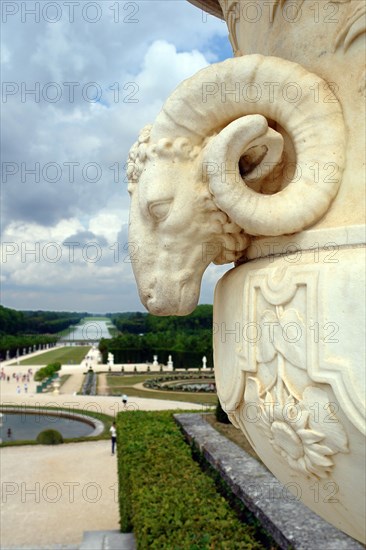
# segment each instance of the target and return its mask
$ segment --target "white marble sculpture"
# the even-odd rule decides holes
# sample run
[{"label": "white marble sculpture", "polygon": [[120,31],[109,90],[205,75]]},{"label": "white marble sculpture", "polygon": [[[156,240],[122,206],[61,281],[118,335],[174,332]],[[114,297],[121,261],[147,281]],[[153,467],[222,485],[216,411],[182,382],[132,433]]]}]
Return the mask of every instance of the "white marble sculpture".
[{"label": "white marble sculpture", "polygon": [[169,354],[168,359],[167,366],[168,370],[173,370],[173,365],[172,356],[170,355]]},{"label": "white marble sculpture", "polygon": [[365,3],[357,0],[321,0],[315,3],[299,0],[250,0],[191,0],[226,19],[235,57],[208,67],[180,85],[168,99],[153,125],[144,128],[130,152],[128,170],[131,199],[130,238],[138,250],[133,266],[142,302],[153,315],[189,314],[197,304],[202,276],[209,263],[236,263],[217,285],[214,304],[214,338],[216,383],[219,397],[234,424],[242,429],[261,458],[285,486],[322,517],[359,540],[365,541],[365,453],[365,258],[364,254],[365,192]]}]

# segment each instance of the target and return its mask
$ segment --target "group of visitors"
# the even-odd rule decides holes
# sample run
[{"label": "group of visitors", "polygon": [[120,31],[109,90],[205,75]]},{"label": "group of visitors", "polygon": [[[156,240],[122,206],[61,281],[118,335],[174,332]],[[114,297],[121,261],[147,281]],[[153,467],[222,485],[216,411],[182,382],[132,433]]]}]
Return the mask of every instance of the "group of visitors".
[{"label": "group of visitors", "polygon": [[[28,373],[19,373],[13,372],[11,378],[16,380],[17,383],[28,383],[30,382],[30,378],[33,374],[33,372],[31,368],[29,368],[27,372]],[[4,380],[5,381],[10,382],[10,376],[5,374],[4,368],[2,368],[0,374],[0,380]]]},{"label": "group of visitors", "polygon": [[33,376],[33,372],[30,367],[26,373],[14,372],[10,375],[5,372],[4,367],[1,368],[0,375],[0,381],[5,381],[10,384],[11,380],[16,382],[16,394],[20,394],[22,390],[21,387],[23,384],[23,390],[25,394],[27,394],[30,381]]}]

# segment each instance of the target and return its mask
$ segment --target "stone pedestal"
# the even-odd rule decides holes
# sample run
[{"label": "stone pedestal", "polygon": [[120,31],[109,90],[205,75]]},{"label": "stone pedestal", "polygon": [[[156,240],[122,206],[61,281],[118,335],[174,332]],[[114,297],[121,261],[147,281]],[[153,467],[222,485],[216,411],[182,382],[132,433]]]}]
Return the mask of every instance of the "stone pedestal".
[{"label": "stone pedestal", "polygon": [[[361,304],[365,304],[365,250],[346,240],[337,246],[315,247],[294,254],[259,258],[230,271],[221,279],[216,288],[214,312],[215,333],[214,340],[216,384],[221,403],[235,425],[242,429],[261,458],[272,472],[312,509],[324,518],[357,539],[362,540],[365,534],[365,499],[364,444],[365,426],[364,413],[365,317]],[[357,235],[357,229],[348,233],[348,238]]]}]

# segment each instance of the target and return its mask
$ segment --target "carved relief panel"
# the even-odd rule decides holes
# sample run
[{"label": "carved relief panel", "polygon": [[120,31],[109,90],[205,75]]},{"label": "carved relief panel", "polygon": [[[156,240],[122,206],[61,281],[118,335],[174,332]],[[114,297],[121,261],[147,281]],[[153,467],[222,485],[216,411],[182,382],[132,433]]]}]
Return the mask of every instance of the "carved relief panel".
[{"label": "carved relief panel", "polygon": [[[301,492],[301,499],[317,513],[355,537],[363,539],[364,493],[363,456],[356,452],[363,445],[365,430],[365,398],[363,390],[365,349],[359,338],[365,329],[363,315],[359,302],[364,294],[365,278],[362,274],[363,250],[338,249],[335,257],[325,251],[320,251],[318,264],[312,262],[315,251],[303,252],[296,262],[293,256],[262,259],[236,268],[221,279],[216,290],[214,327],[215,369],[218,392],[222,405],[235,425],[243,430],[263,461],[284,484],[295,480],[295,493]],[[314,502],[313,483],[331,483],[338,496],[336,501],[326,507],[322,501]],[[352,309],[354,313],[351,324],[341,308]],[[352,511],[352,519],[344,517],[344,508]],[[357,481],[357,488],[350,483],[349,471]],[[352,261],[353,265],[345,275],[344,267]],[[327,258],[337,262],[327,264]]]}]

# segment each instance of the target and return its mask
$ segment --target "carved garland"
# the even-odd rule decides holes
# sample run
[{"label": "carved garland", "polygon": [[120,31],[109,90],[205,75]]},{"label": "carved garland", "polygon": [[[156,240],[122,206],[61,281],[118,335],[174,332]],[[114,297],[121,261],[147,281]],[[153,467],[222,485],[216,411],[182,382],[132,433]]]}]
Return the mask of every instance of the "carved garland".
[{"label": "carved garland", "polygon": [[[244,394],[236,394],[235,399],[242,404],[229,416],[246,432],[242,408],[249,404],[257,408],[258,426],[267,437],[274,451],[280,455],[292,469],[309,477],[326,478],[330,475],[334,466],[333,456],[339,453],[348,453],[348,439],[344,428],[334,412],[334,404],[330,402],[327,392],[315,386],[309,375],[309,364],[318,361],[316,349],[306,332],[307,319],[317,319],[315,310],[317,282],[315,273],[310,271],[291,275],[286,269],[274,269],[271,274],[249,278],[244,298],[248,312],[243,325],[255,325],[259,328],[258,337],[251,341],[245,340],[240,361],[242,371],[247,372]],[[238,392],[243,391],[237,383]]]},{"label": "carved garland", "polygon": [[[273,449],[283,457],[292,468],[306,475],[327,478],[335,464],[330,457],[339,452],[348,453],[347,437],[343,427],[333,412],[327,393],[319,388],[310,385],[305,388],[300,399],[295,396],[287,381],[287,369],[293,366],[301,367],[306,350],[291,343],[284,347],[282,338],[278,343],[274,337],[273,343],[263,340],[257,349],[257,359],[259,364],[268,364],[274,360],[277,362],[275,380],[265,389],[256,378],[249,377],[247,381],[247,394],[258,403],[261,411],[259,425],[269,439]],[[286,309],[282,306],[275,306],[276,313],[271,310],[265,310],[260,319],[263,326],[277,325],[284,327],[294,324],[304,333],[305,327],[303,320],[295,309],[290,308]],[[319,417],[318,411],[322,411],[322,418]]]}]

